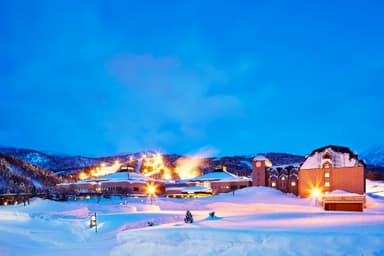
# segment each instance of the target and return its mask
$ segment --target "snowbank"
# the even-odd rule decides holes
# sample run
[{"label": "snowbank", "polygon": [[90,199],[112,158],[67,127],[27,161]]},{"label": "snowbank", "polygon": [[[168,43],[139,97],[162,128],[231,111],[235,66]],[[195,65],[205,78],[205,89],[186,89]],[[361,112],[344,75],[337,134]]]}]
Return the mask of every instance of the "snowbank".
[{"label": "snowbank", "polygon": [[[14,206],[0,207],[0,256],[15,255],[104,255],[255,255],[384,255],[384,246],[382,242],[384,221],[384,199],[382,195],[384,183],[367,181],[367,203],[370,207],[361,212],[326,212],[309,199],[303,199],[266,187],[250,187],[239,190],[234,193],[226,193],[211,197],[180,199],[153,197],[153,206],[148,198],[121,198],[102,199],[98,204],[96,199],[79,201],[57,202],[39,199],[32,200],[29,206]],[[89,228],[88,212],[97,212],[98,231]],[[183,220],[186,210],[191,210],[194,220],[194,224],[186,224]],[[215,211],[216,218],[208,217],[211,211]]]},{"label": "snowbank", "polygon": [[0,221],[10,221],[25,222],[30,220],[30,216],[26,213],[19,212],[15,211],[8,211],[0,210]]}]

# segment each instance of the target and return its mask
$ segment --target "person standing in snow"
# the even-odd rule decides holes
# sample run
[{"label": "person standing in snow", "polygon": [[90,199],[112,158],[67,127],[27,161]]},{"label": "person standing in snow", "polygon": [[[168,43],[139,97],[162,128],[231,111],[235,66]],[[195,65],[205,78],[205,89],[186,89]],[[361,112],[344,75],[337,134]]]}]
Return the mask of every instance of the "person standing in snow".
[{"label": "person standing in snow", "polygon": [[190,211],[188,210],[186,213],[186,215],[184,219],[184,222],[187,223],[193,223],[193,217]]}]

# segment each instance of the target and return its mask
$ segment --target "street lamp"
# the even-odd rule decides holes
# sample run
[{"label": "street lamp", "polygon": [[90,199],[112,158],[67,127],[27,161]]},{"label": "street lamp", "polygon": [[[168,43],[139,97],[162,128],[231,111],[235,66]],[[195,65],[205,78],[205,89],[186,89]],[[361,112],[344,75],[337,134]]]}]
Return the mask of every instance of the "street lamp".
[{"label": "street lamp", "polygon": [[156,188],[154,184],[153,183],[149,183],[148,185],[147,183],[147,193],[150,197],[151,204],[152,206],[152,198],[153,196],[156,192]]},{"label": "street lamp", "polygon": [[315,206],[317,206],[317,202],[319,197],[321,193],[321,192],[318,188],[314,188],[312,191],[312,196],[315,200]]}]

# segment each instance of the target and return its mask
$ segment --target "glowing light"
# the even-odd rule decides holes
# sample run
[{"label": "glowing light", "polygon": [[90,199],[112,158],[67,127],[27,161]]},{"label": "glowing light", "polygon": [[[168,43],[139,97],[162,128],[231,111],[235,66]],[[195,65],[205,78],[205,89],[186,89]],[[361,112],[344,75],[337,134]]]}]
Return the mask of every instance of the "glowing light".
[{"label": "glowing light", "polygon": [[154,195],[156,191],[156,188],[154,184],[148,184],[147,187],[147,193],[150,195]]},{"label": "glowing light", "polygon": [[273,186],[271,187],[273,187],[277,186],[276,185],[275,181],[274,183],[273,181],[271,185]]},{"label": "glowing light", "polygon": [[9,204],[8,203],[6,200],[4,203],[5,206]]},{"label": "glowing light", "polygon": [[312,197],[317,198],[321,195],[321,193],[319,189],[318,188],[314,188],[312,191]]},{"label": "glowing light", "polygon": [[166,180],[172,179],[171,170],[165,165],[162,154],[157,153],[151,156],[152,157],[146,156],[143,160],[143,165],[142,163],[143,168],[142,171],[144,175],[148,177],[151,176],[161,174],[163,179],[168,179]]},{"label": "glowing light", "polygon": [[117,160],[116,160],[113,165],[114,167],[115,165],[115,167],[120,165],[120,162]]},{"label": "glowing light", "polygon": [[294,182],[291,182],[291,186],[296,186],[296,182],[292,181]]},{"label": "glowing light", "polygon": [[82,180],[88,179],[87,178],[88,176],[83,172],[82,171],[79,175],[79,179]]},{"label": "glowing light", "polygon": [[106,164],[105,163],[101,163],[100,166],[102,167],[106,167]]},{"label": "glowing light", "polygon": [[156,186],[152,183],[148,183],[147,186],[147,193],[150,197],[151,204],[152,206],[152,200],[154,194],[155,196],[156,190]]},{"label": "glowing light", "polygon": [[198,156],[193,156],[191,157],[185,157],[179,158],[176,162],[177,167],[176,170],[178,174],[181,179],[190,179],[195,177],[199,175],[200,172],[198,168],[205,165],[204,159],[202,157]]},{"label": "glowing light", "polygon": [[319,199],[321,195],[321,190],[318,188],[316,187],[312,189],[312,197],[315,202],[314,201],[315,206],[317,206]]},{"label": "glowing light", "polygon": [[164,173],[163,178],[167,180],[170,180],[172,177],[170,173],[169,172],[165,172],[167,173]]}]

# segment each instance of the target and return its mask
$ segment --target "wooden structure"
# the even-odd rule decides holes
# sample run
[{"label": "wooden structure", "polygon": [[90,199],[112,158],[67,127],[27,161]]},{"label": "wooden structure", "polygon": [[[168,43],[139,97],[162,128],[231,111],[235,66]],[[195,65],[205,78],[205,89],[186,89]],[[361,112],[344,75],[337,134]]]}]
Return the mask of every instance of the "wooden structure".
[{"label": "wooden structure", "polygon": [[366,198],[365,195],[361,195],[352,193],[341,192],[341,190],[338,194],[336,190],[336,194],[335,192],[329,193],[322,195],[321,199],[321,203],[324,209],[324,210],[337,211],[360,211],[362,212],[365,207]]}]

